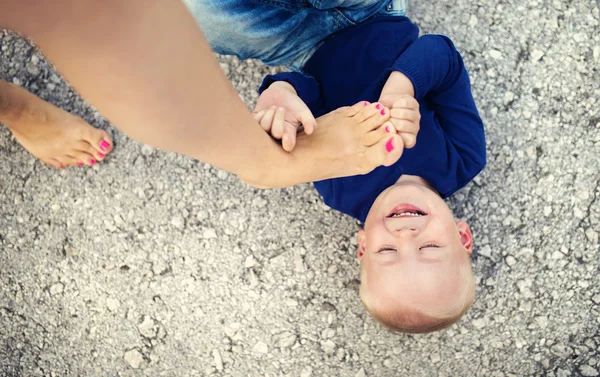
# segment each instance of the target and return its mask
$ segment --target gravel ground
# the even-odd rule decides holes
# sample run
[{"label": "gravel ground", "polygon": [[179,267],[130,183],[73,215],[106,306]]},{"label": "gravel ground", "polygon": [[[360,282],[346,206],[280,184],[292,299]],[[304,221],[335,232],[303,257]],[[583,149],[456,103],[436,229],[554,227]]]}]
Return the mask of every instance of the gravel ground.
[{"label": "gravel ground", "polygon": [[[111,132],[118,146],[105,163],[89,168],[54,170],[35,160],[16,143],[5,128],[0,133],[0,376],[574,376],[600,375],[600,299],[598,234],[600,227],[600,18],[597,0],[549,1],[459,1],[414,3],[409,14],[425,33],[443,33],[452,37],[470,69],[474,93],[487,128],[489,165],[483,174],[449,201],[458,218],[471,222],[476,242],[473,264],[478,286],[476,303],[462,321],[444,332],[418,336],[391,334],[366,314],[357,296],[356,221],[326,208],[310,184],[283,190],[258,191],[237,181],[234,176],[194,160],[137,143],[120,133],[76,95],[29,44],[13,35],[0,32],[0,77],[17,84]],[[256,100],[255,89],[268,69],[257,62],[220,58],[224,69],[249,106]]]}]

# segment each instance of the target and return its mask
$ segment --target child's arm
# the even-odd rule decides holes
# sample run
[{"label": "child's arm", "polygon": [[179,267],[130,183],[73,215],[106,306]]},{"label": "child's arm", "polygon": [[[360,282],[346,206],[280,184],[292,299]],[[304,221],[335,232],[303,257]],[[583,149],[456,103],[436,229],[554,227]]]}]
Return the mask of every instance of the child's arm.
[{"label": "child's arm", "polygon": [[461,56],[449,38],[438,35],[425,35],[420,38],[407,49],[389,70],[400,72],[407,76],[413,84],[415,97],[418,100],[425,98],[435,112],[435,116],[447,137],[463,158],[467,157],[471,167],[480,169],[485,163],[485,139],[483,123],[479,115],[471,92],[470,81]]}]

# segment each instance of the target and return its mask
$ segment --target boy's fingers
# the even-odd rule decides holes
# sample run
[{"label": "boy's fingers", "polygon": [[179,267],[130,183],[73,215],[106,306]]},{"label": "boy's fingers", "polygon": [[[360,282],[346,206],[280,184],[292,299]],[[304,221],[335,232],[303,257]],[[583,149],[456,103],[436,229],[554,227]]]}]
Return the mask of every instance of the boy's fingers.
[{"label": "boy's fingers", "polygon": [[288,152],[290,152],[294,149],[296,141],[296,137],[297,129],[296,127],[288,123],[284,123],[284,133],[282,139],[282,145],[284,150]]},{"label": "boy's fingers", "polygon": [[402,132],[407,133],[411,133],[416,135],[420,129],[420,126],[418,122],[411,121],[405,120],[401,120],[393,118],[389,119],[394,125],[395,128],[397,132],[402,133]]},{"label": "boy's fingers", "polygon": [[261,126],[265,131],[270,132],[271,130],[272,125],[274,116],[275,116],[275,112],[277,108],[273,106],[266,111],[263,117],[260,122]]},{"label": "boy's fingers", "polygon": [[267,110],[262,110],[260,111],[252,114],[252,115],[255,120],[260,123],[260,121],[264,115],[266,111]]},{"label": "boy's fingers", "polygon": [[394,108],[391,109],[391,114],[392,118],[399,119],[407,120],[415,122],[418,122],[420,119],[420,114],[419,112],[412,109],[394,107]]},{"label": "boy's fingers", "polygon": [[276,109],[271,129],[271,136],[277,139],[281,139],[283,137],[284,131],[284,127],[285,109],[281,107],[280,107]]},{"label": "boy's fingers", "polygon": [[316,119],[314,117],[311,111],[307,107],[305,111],[300,112],[297,116],[304,128],[304,132],[307,134],[312,134],[317,125]]},{"label": "boy's fingers", "polygon": [[402,108],[402,107],[406,108],[417,109],[419,108],[419,104],[417,100],[413,97],[408,95],[404,95],[395,101],[394,102],[392,107],[398,107]]},{"label": "boy's fingers", "polygon": [[416,144],[416,135],[411,133],[399,133],[399,135],[402,139],[404,143],[404,147],[409,149],[415,146]]}]

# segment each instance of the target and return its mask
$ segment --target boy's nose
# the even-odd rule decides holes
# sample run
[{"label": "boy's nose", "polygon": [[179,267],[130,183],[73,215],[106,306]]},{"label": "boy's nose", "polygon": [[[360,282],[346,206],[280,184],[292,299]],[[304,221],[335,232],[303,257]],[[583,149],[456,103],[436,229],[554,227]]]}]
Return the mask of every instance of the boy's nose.
[{"label": "boy's nose", "polygon": [[419,234],[419,229],[415,227],[400,227],[402,228],[397,228],[393,230],[394,235],[398,237],[413,237]]}]

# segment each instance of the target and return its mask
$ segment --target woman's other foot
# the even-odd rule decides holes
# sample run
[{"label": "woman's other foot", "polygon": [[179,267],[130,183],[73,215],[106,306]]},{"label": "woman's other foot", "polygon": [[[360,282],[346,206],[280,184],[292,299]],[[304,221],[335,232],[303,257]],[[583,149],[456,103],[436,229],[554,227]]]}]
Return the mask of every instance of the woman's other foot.
[{"label": "woman's other foot", "polygon": [[74,166],[93,165],[103,160],[112,149],[112,139],[104,130],[96,129],[82,119],[67,112],[35,96],[24,89],[12,84],[0,81],[0,121],[8,127],[21,145],[40,160],[56,168],[64,168],[68,166]]}]

